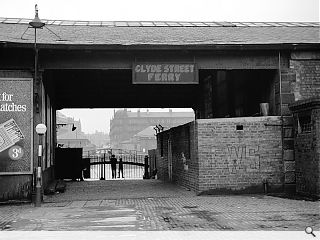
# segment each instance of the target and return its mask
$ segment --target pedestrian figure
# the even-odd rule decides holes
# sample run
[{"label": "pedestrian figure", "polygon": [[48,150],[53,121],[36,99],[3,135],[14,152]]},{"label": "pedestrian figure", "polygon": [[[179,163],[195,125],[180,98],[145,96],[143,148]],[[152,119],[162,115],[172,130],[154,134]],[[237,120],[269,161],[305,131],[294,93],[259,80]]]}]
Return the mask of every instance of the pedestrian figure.
[{"label": "pedestrian figure", "polygon": [[116,171],[117,159],[114,154],[113,154],[110,159],[112,174],[112,179],[115,179],[116,177]]},{"label": "pedestrian figure", "polygon": [[124,178],[123,171],[123,165],[122,158],[119,158],[119,167],[118,174],[118,178],[120,178],[120,172],[122,176],[122,178]]}]

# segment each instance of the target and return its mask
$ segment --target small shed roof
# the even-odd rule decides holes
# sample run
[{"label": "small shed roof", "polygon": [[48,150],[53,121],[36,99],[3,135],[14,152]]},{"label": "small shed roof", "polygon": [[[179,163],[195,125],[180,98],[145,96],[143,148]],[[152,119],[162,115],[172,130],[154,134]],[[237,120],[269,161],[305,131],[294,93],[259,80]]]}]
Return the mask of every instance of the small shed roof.
[{"label": "small shed roof", "polygon": [[134,136],[138,137],[150,137],[155,138],[155,133],[154,126],[150,126],[146,128],[141,131]]}]

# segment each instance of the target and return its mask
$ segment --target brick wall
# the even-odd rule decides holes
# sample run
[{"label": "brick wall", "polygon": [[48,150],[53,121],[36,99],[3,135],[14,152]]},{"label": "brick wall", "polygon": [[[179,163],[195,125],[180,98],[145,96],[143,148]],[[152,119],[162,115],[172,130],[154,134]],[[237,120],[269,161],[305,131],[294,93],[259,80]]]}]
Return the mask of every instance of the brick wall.
[{"label": "brick wall", "polygon": [[0,202],[2,202],[10,200],[20,200],[29,201],[31,200],[32,184],[32,175],[13,175],[9,176],[0,176]]},{"label": "brick wall", "polygon": [[320,59],[316,60],[309,59],[311,60],[290,60],[290,64],[296,76],[295,81],[292,81],[292,85],[291,85],[294,96],[296,101],[299,100],[308,99],[314,97],[320,96]]},{"label": "brick wall", "polygon": [[[285,177],[285,192],[295,192],[296,188],[295,183],[298,176],[296,176],[296,167],[295,158],[294,141],[292,121],[292,113],[289,109],[289,105],[294,103],[295,101],[307,99],[320,96],[320,52],[312,51],[314,52],[307,52],[295,51],[291,53],[289,61],[289,68],[283,68],[281,71],[281,91],[282,113],[284,117],[283,140],[283,149]],[[276,99],[277,109],[280,109],[280,88],[276,87]]]},{"label": "brick wall", "polygon": [[163,153],[159,161],[159,177],[164,180],[169,180],[168,167],[168,139],[172,146],[172,180],[180,185],[193,190],[200,194],[203,193],[212,193],[245,192],[251,193],[264,191],[263,185],[263,181],[267,179],[270,192],[282,191],[284,180],[284,164],[282,158],[281,123],[280,117],[272,116],[268,117],[229,118],[221,119],[199,119],[194,122],[174,128],[158,134],[158,147],[157,152],[159,156],[161,152],[161,137],[164,144],[162,149]]},{"label": "brick wall", "polygon": [[177,182],[178,184],[187,188],[192,189],[196,191],[198,190],[198,186],[199,168],[198,157],[196,154],[196,146],[195,126],[195,122],[193,122],[188,124],[175,128],[171,134],[172,144],[173,173],[173,181]]},{"label": "brick wall", "polygon": [[247,118],[213,119],[197,120],[198,132],[199,175],[199,191],[211,193],[232,192],[263,192],[263,181],[266,179],[269,185],[269,191],[281,191],[284,179],[283,172],[282,147],[281,136],[280,117],[249,117]]},{"label": "brick wall", "polygon": [[158,166],[157,172],[158,178],[164,181],[168,181],[168,161],[167,157],[168,153],[167,144],[169,135],[168,135],[167,131],[157,134],[157,155],[156,157],[158,161],[157,168]]},{"label": "brick wall", "polygon": [[148,150],[149,162],[149,167],[150,177],[156,177],[153,175],[153,171],[156,169],[159,169],[159,162],[157,160],[157,153],[156,149],[150,149],[152,150]]},{"label": "brick wall", "polygon": [[[195,130],[196,128],[195,121],[187,124],[176,127],[158,134],[157,139],[158,139],[157,152],[159,161],[159,171],[158,178],[165,180],[169,180],[168,165],[169,153],[172,157],[172,181],[182,186],[195,191],[198,191],[198,177],[199,169],[198,158],[196,152],[196,146],[197,148],[196,139],[196,134]],[[161,148],[161,140],[162,142],[162,151]],[[170,143],[172,147],[168,147]],[[169,151],[171,148],[171,152]]]},{"label": "brick wall", "polygon": [[[317,99],[303,100],[291,105],[290,107],[294,113],[295,139],[295,160],[296,182],[296,192],[300,194],[312,196],[320,198],[320,179],[319,175],[320,171],[320,98]],[[305,117],[310,115],[310,121],[309,123],[302,119],[309,119]]]}]

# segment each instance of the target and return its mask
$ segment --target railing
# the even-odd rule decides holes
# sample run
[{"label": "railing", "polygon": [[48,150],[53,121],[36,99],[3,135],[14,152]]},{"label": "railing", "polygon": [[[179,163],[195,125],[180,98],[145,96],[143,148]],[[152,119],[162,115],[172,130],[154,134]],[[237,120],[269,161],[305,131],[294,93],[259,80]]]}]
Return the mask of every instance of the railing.
[{"label": "railing", "polygon": [[97,179],[103,180],[112,179],[112,174],[110,161],[111,155],[114,154],[118,161],[116,171],[117,178],[122,178],[122,174],[119,175],[119,159],[122,158],[123,166],[123,175],[125,179],[143,179],[145,176],[146,169],[149,166],[145,164],[145,154],[134,151],[119,149],[99,149],[95,151],[85,152],[83,156],[84,164],[84,179],[99,180]]}]

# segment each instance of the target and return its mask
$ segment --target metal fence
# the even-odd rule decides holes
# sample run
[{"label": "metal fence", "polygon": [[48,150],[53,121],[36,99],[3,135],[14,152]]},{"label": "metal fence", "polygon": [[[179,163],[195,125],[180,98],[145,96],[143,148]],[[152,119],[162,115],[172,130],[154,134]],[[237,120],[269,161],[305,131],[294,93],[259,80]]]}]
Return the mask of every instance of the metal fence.
[{"label": "metal fence", "polygon": [[[84,173],[84,178],[94,180],[105,180],[112,179],[112,174],[110,161],[111,155],[114,154],[118,162],[120,158],[122,158],[123,166],[123,175],[125,179],[143,179],[145,171],[145,155],[136,151],[132,151],[120,149],[97,149],[99,150],[84,153],[83,156],[85,168]],[[116,171],[117,177],[122,178],[122,175],[119,175],[119,165],[117,162],[117,167]]]}]

